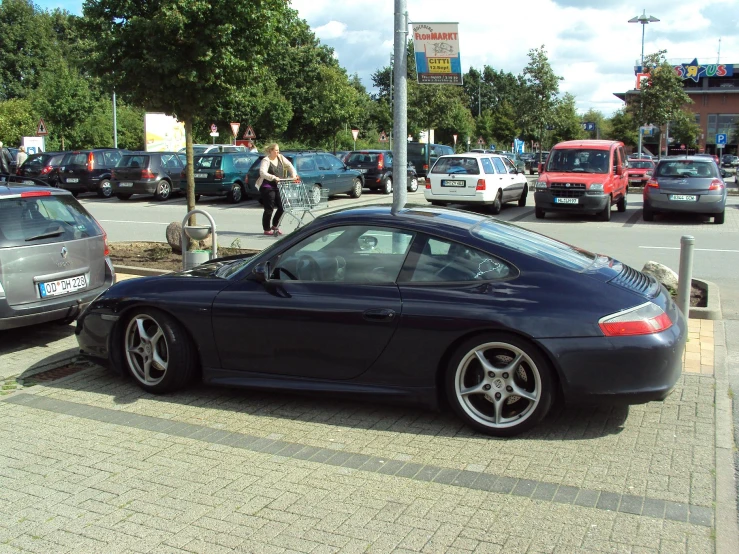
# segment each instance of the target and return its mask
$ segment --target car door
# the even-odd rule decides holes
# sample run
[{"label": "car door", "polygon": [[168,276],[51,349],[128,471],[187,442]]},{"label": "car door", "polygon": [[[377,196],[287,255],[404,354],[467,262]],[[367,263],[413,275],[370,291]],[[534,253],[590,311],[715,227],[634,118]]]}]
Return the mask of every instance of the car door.
[{"label": "car door", "polygon": [[348,171],[346,165],[337,157],[331,154],[325,154],[329,161],[332,172],[336,175],[335,180],[335,192],[348,192],[352,189],[353,179],[356,174],[353,172]]},{"label": "car door", "polygon": [[493,180],[493,185],[503,190],[504,201],[505,201],[506,189],[512,185],[512,179],[508,172],[508,167],[504,161],[505,157],[500,156],[496,156],[491,158],[496,171],[496,176]]},{"label": "car door", "polygon": [[502,160],[505,165],[509,180],[503,192],[503,201],[515,200],[520,198],[523,188],[526,183],[525,176],[521,173],[519,173],[513,162],[508,157],[503,157]]},{"label": "car door", "polygon": [[413,239],[413,233],[395,229],[366,226],[345,226],[318,230],[310,236],[283,251],[277,252],[270,258],[271,279],[263,283],[248,278],[237,281],[219,294],[213,303],[213,329],[223,369],[257,372],[268,375],[318,379],[351,379],[365,372],[381,354],[395,333],[402,309],[396,280]]},{"label": "car door", "polygon": [[337,176],[335,171],[331,168],[331,160],[326,154],[316,154],[314,158],[318,167],[318,179],[322,187],[328,190],[332,194],[336,191],[337,185],[336,180]]}]

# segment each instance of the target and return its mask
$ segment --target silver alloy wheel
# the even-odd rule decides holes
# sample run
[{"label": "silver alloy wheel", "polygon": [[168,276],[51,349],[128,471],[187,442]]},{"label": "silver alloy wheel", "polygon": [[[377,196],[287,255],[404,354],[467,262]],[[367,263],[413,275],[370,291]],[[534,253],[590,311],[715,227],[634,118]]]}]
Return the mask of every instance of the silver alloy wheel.
[{"label": "silver alloy wheel", "polygon": [[411,192],[416,192],[418,188],[418,181],[417,177],[412,177],[410,181],[410,183],[408,189]]},{"label": "silver alloy wheel", "polygon": [[388,177],[385,182],[383,190],[384,194],[388,194],[392,193],[393,189],[393,182],[391,177]]},{"label": "silver alloy wheel", "polygon": [[141,314],[133,318],[128,324],[125,334],[125,346],[126,358],[130,369],[135,378],[145,385],[152,386],[159,384],[166,375],[169,362],[169,349],[166,337],[159,323],[149,315]]},{"label": "silver alloy wheel", "polygon": [[111,196],[112,192],[112,186],[109,180],[102,180],[99,186],[100,193],[103,197],[107,198]]},{"label": "silver alloy wheel", "polygon": [[162,180],[159,184],[158,192],[161,199],[166,199],[170,196],[171,192],[171,188],[170,184],[166,180]]},{"label": "silver alloy wheel", "polygon": [[312,202],[315,207],[319,204],[320,204],[321,198],[321,187],[318,185],[314,185],[312,189]]},{"label": "silver alloy wheel", "polygon": [[542,387],[539,369],[531,357],[515,345],[503,342],[491,342],[478,345],[461,360],[456,370],[454,384],[458,402],[464,411],[473,419],[486,427],[495,428],[509,428],[519,425],[533,414],[542,397]]},{"label": "silver alloy wheel", "polygon": [[352,192],[355,197],[357,197],[361,196],[362,190],[362,185],[361,181],[357,178],[355,180],[354,178],[353,188]]}]

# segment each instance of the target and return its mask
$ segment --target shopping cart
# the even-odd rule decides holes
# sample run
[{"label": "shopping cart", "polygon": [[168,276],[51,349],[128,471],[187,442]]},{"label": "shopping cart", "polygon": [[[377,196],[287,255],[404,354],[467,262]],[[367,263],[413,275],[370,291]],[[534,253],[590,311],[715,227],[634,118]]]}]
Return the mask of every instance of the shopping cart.
[{"label": "shopping cart", "polygon": [[[322,187],[313,184],[309,189],[303,181],[292,179],[280,179],[278,186],[279,193],[281,198],[284,212],[292,217],[296,220],[298,228],[315,218],[314,211],[328,207],[328,191]],[[305,220],[306,216],[310,216],[310,220]]]}]

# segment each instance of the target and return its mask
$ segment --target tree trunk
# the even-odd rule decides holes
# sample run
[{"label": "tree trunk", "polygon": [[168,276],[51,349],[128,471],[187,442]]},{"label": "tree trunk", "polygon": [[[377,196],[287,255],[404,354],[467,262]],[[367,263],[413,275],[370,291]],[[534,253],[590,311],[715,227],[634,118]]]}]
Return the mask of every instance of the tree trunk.
[{"label": "tree trunk", "polygon": [[[185,131],[186,137],[186,179],[187,211],[189,212],[195,208],[195,189],[194,176],[193,159],[192,118],[188,116],[184,118]],[[189,219],[188,225],[192,226],[196,224],[196,216],[192,215]],[[189,241],[190,249],[194,249],[194,241]]]}]

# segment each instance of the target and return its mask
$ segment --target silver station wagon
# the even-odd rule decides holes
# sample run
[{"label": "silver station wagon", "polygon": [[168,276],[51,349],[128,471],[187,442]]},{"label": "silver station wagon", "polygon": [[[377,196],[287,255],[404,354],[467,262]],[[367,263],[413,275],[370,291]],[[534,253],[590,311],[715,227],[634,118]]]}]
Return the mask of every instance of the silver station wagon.
[{"label": "silver station wagon", "polygon": [[114,282],[115,276],[109,253],[106,234],[100,225],[76,200],[69,191],[42,186],[24,185],[2,182],[0,186],[0,330],[8,329],[56,320],[72,322],[86,306]]}]

